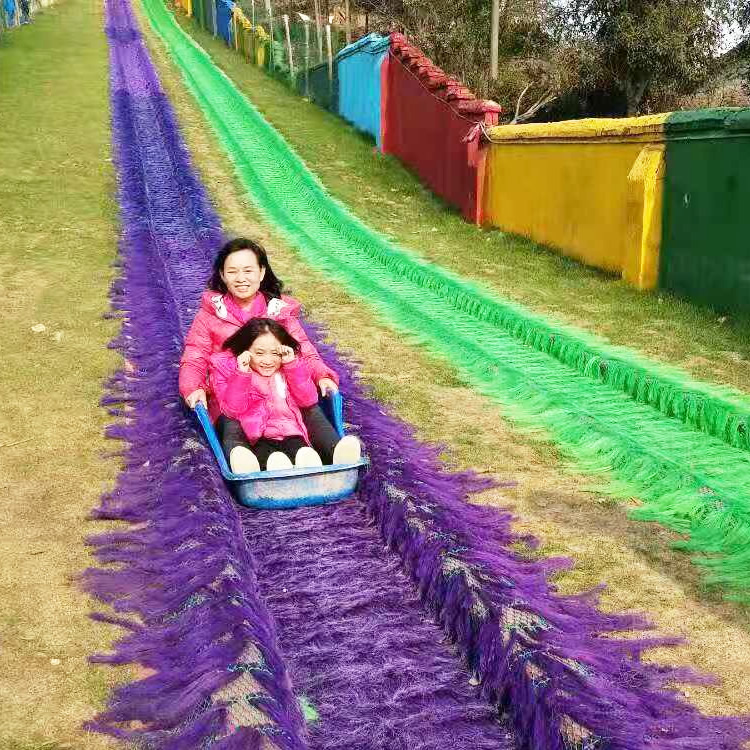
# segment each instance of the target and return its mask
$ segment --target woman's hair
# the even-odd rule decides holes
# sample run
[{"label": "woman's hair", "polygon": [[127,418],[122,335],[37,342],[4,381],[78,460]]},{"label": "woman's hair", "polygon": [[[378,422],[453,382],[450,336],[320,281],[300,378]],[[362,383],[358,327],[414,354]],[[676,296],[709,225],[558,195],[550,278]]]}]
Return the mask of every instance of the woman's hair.
[{"label": "woman's hair", "polygon": [[223,345],[223,349],[228,349],[236,356],[249,349],[257,338],[262,335],[268,333],[272,334],[282,345],[290,347],[296,354],[299,350],[300,346],[298,341],[291,336],[284,327],[274,320],[269,318],[253,318],[226,340]]},{"label": "woman's hair", "polygon": [[265,269],[265,274],[260,284],[260,290],[268,300],[280,297],[283,289],[283,283],[273,272],[265,250],[261,245],[249,239],[240,237],[226,242],[219,251],[213,263],[213,269],[208,285],[211,290],[224,294],[229,292],[221,276],[226,260],[232,253],[243,250],[250,250],[255,256],[261,269]]}]

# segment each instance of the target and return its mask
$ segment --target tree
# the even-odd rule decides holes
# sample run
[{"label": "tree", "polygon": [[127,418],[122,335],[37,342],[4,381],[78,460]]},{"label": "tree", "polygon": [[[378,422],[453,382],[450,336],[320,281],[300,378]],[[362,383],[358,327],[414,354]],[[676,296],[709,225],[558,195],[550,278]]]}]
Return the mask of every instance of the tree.
[{"label": "tree", "polygon": [[736,5],[735,17],[733,19],[743,30],[747,30],[750,25],[750,0],[737,0]]},{"label": "tree", "polygon": [[622,95],[628,116],[641,112],[648,100],[673,96],[693,93],[710,72],[717,55],[725,24],[737,11],[737,0],[570,0],[558,8],[557,18],[562,37],[587,51],[588,67],[582,74],[582,82],[590,89],[614,89]]},{"label": "tree", "polygon": [[401,30],[436,63],[449,73],[458,76],[476,95],[497,100],[513,113],[519,100],[526,108],[518,111],[518,122],[531,117],[556,97],[566,76],[561,74],[557,62],[563,58],[554,39],[550,36],[548,19],[555,0],[497,0],[497,43],[500,63],[497,80],[490,75],[491,24],[492,0],[360,0],[355,4],[370,10],[375,27],[379,18],[381,30]]},{"label": "tree", "polygon": [[672,108],[682,96],[694,94],[716,67],[723,33],[730,24],[750,26],[750,0],[497,0],[499,72],[496,80],[489,75],[492,0],[351,0],[354,5],[371,13],[373,29],[404,31],[413,43],[421,47],[436,63],[465,82],[477,95],[498,100],[518,123],[542,116],[619,115]]}]

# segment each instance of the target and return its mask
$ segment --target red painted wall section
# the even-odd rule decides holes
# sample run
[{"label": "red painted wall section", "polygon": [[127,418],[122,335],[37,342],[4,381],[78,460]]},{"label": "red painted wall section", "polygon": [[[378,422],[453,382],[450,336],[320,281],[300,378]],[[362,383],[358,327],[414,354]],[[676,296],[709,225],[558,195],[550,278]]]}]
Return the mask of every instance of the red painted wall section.
[{"label": "red painted wall section", "polygon": [[382,150],[395,156],[414,171],[426,185],[449,204],[459,209],[466,220],[476,223],[482,223],[482,192],[485,150],[482,146],[481,132],[482,124],[489,126],[497,124],[502,108],[494,102],[478,99],[456,79],[449,76],[436,66],[417,48],[409,44],[402,34],[392,34],[389,64],[383,68],[388,82],[383,88],[382,127]]}]

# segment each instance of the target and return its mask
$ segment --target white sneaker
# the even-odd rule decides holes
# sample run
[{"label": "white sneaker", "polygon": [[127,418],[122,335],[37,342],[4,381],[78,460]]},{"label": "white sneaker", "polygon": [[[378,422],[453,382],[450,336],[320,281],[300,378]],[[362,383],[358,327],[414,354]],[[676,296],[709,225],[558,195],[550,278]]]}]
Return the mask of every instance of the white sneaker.
[{"label": "white sneaker", "polygon": [[299,468],[314,467],[322,466],[322,461],[318,453],[313,448],[306,446],[299,449],[296,454],[295,461],[295,466]]},{"label": "white sneaker", "polygon": [[277,471],[292,468],[293,464],[287,455],[279,451],[272,452],[267,460],[266,467],[266,471]]},{"label": "white sneaker", "polygon": [[335,447],[333,454],[333,464],[350,464],[358,462],[361,458],[362,451],[360,442],[358,438],[352,435],[347,435],[340,440]]},{"label": "white sneaker", "polygon": [[230,451],[229,461],[230,467],[234,473],[241,474],[255,473],[260,471],[260,466],[256,457],[251,450],[243,446],[236,446]]}]

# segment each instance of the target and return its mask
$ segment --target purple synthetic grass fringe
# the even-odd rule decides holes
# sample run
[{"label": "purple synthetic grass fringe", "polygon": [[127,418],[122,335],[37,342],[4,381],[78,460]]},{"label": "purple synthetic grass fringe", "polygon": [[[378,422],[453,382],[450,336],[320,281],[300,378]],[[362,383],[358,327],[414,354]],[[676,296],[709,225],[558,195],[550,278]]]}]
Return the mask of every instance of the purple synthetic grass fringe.
[{"label": "purple synthetic grass fringe", "polygon": [[355,498],[332,505],[281,512],[246,513],[242,521],[257,565],[259,587],[278,626],[281,649],[287,658],[295,689],[315,708],[318,719],[309,726],[309,742],[312,750],[490,750],[515,750],[518,746],[507,721],[500,721],[496,709],[481,696],[455,647],[451,645],[439,625],[424,611],[414,587],[401,568],[399,557],[387,549],[362,504]]},{"label": "purple synthetic grass fringe", "polygon": [[605,613],[597,608],[597,590],[571,597],[558,594],[549,580],[550,575],[571,565],[567,559],[528,560],[513,547],[534,541],[512,533],[510,512],[466,503],[467,494],[486,488],[490,482],[475,475],[450,473],[441,468],[438,449],[415,440],[413,428],[389,414],[372,399],[356,377],[354,366],[323,341],[319,329],[308,323],[308,334],[331,366],[340,372],[348,422],[365,443],[373,464],[358,493],[388,545],[400,555],[404,567],[418,587],[423,602],[459,646],[487,699],[498,704],[513,726],[521,748],[543,749],[588,748],[670,750],[740,748],[750,737],[750,722],[743,718],[706,717],[672,687],[679,682],[709,683],[713,680],[689,670],[641,662],[644,649],[677,643],[680,639],[615,637],[618,631],[641,631],[652,627],[643,616]]},{"label": "purple synthetic grass fringe", "polygon": [[[103,403],[123,419],[108,430],[109,436],[124,441],[123,468],[114,490],[103,498],[94,518],[129,521],[130,527],[98,535],[91,540],[102,568],[87,570],[81,578],[86,589],[111,605],[116,614],[96,616],[128,629],[111,654],[93,657],[95,661],[119,664],[139,663],[149,675],[115,690],[108,708],[88,726],[149,748],[271,748],[304,750],[304,722],[277,646],[275,626],[259,596],[254,563],[242,536],[238,510],[216,470],[211,454],[196,435],[195,422],[178,400],[176,367],[186,330],[205,279],[207,265],[222,237],[219,222],[190,164],[173,116],[137,30],[131,8],[118,0],[107,2],[107,31],[110,41],[112,125],[122,224],[120,274],[111,291],[113,314],[122,320],[122,331],[111,345],[123,353],[128,366],[111,377]],[[231,722],[232,700],[217,697],[224,688],[239,685],[232,697],[241,703],[250,692],[254,727]]]},{"label": "purple synthetic grass fringe", "polygon": [[[177,396],[176,363],[212,257],[222,238],[218,222],[194,173],[126,0],[110,0],[107,7],[111,55],[113,126],[123,224],[121,277],[112,289],[113,308],[124,324],[115,343],[131,366],[112,377],[105,402],[123,419],[109,433],[125,442],[124,470],[114,491],[105,497],[95,517],[131,521],[129,529],[105,533],[93,539],[102,568],[86,572],[85,586],[115,609],[111,620],[129,630],[110,655],[97,658],[112,663],[140,663],[154,674],[115,691],[110,707],[90,726],[156,748],[305,748],[307,736],[277,644],[276,627],[259,592],[258,568],[246,545],[239,512],[227,494],[214,463]],[[436,449],[415,441],[412,430],[380,408],[357,382],[354,368],[310,330],[324,355],[341,375],[349,422],[366,443],[373,464],[358,497],[417,588],[421,599],[459,649],[487,701],[498,706],[515,734],[518,749],[588,748],[682,750],[738,748],[750,731],[741,720],[704,717],[669,686],[675,682],[701,679],[689,671],[641,663],[642,650],[671,640],[617,638],[616,632],[647,628],[642,617],[598,612],[595,594],[561,597],[548,580],[566,561],[528,561],[517,551],[509,513],[467,504],[466,495],[487,486],[487,480],[441,470]],[[303,511],[311,526],[336,517],[351,544],[364,544],[355,522],[366,517],[349,502],[339,508]],[[258,713],[257,727],[228,728],[235,708],[222,690],[248,680],[247,701]],[[248,537],[274,525],[282,537],[285,514],[245,516]],[[276,606],[298,619],[293,603],[300,591],[278,592]],[[450,692],[468,701],[456,672],[446,683]],[[377,638],[379,620],[374,619],[370,637]],[[376,721],[378,706],[366,707]]]}]

